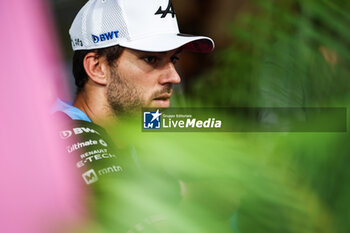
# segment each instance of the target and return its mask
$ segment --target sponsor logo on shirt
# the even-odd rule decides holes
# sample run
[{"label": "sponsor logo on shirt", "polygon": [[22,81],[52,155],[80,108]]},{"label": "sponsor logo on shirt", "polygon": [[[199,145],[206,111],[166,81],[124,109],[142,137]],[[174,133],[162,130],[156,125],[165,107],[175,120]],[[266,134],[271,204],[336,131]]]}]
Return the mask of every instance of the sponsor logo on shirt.
[{"label": "sponsor logo on shirt", "polygon": [[78,135],[84,133],[89,133],[96,134],[100,135],[99,134],[96,130],[90,128],[84,127],[76,127],[78,128],[73,128],[72,132],[71,130],[60,131],[62,132],[60,132],[60,136],[62,139],[66,139],[72,136],[73,134]]},{"label": "sponsor logo on shirt", "polygon": [[82,176],[86,184],[89,184],[87,185],[94,183],[98,181],[98,177],[94,170],[92,169],[90,169],[90,170],[82,174]]}]

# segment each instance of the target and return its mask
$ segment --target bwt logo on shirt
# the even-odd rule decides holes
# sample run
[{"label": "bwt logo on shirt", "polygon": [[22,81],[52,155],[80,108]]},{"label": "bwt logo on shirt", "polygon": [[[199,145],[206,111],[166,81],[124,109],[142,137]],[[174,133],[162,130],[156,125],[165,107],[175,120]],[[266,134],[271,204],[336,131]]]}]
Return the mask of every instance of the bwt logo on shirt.
[{"label": "bwt logo on shirt", "polygon": [[161,114],[158,109],[156,112],[144,112],[143,115],[143,121],[144,125],[143,128],[146,129],[160,129],[161,127]]},{"label": "bwt logo on shirt", "polygon": [[105,41],[111,40],[115,38],[119,38],[119,31],[113,31],[105,33],[98,35],[100,36],[94,35],[92,33],[92,38],[94,43],[97,43]]},{"label": "bwt logo on shirt", "polygon": [[73,131],[68,130],[62,131],[59,133],[61,138],[64,139],[66,139],[72,136],[73,133],[74,131],[75,136],[76,135],[84,133],[91,133],[100,135],[98,134],[101,134],[93,129],[84,127],[81,127],[77,128],[73,128]]}]

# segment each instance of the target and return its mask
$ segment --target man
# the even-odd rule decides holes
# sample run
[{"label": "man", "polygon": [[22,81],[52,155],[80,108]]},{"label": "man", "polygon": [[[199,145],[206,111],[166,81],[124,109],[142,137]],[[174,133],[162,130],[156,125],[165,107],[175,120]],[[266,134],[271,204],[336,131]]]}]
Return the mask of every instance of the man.
[{"label": "man", "polygon": [[[210,52],[214,46],[213,41],[209,38],[179,34],[175,13],[171,1],[165,0],[151,0],[147,1],[137,0],[128,1],[118,0],[96,0],[87,2],[77,15],[71,27],[70,32],[74,53],[73,64],[73,71],[78,89],[78,93],[73,106],[79,109],[94,123],[101,124],[107,119],[117,117],[119,113],[124,113],[139,107],[169,107],[172,93],[172,85],[180,83],[180,79],[173,64],[178,60],[177,55],[182,49],[197,52]],[[84,115],[83,119],[87,119]]]},{"label": "man", "polygon": [[[134,148],[116,147],[115,143],[105,131],[106,122],[115,122],[123,114],[129,114],[138,110],[142,107],[166,108],[170,106],[170,100],[173,90],[173,85],[181,82],[180,78],[174,66],[178,59],[177,55],[183,50],[206,53],[213,50],[214,44],[210,38],[205,37],[180,34],[177,23],[176,14],[170,0],[89,0],[76,16],[70,29],[70,35],[74,52],[73,63],[73,72],[78,91],[73,106],[58,99],[55,108],[55,116],[64,118],[71,123],[63,127],[60,135],[64,142],[66,153],[75,160],[75,164],[82,176],[83,183],[91,186],[96,193],[110,193],[98,200],[111,206],[118,201],[120,201],[116,208],[121,213],[107,216],[112,217],[117,217],[124,214],[122,206],[129,210],[135,210],[127,220],[123,219],[114,220],[110,222],[120,221],[117,225],[121,233],[144,221],[146,216],[148,224],[159,218],[149,209],[141,209],[136,205],[137,201],[125,200],[120,190],[113,195],[111,191],[104,192],[111,187],[121,187],[122,180],[127,180],[126,184],[143,183],[137,178],[133,181],[131,177],[146,177],[144,172],[140,175],[135,176],[139,167],[139,162]],[[165,199],[179,195],[178,181],[169,176],[163,186],[163,190],[168,190]],[[103,213],[103,204],[98,204],[95,211],[99,212],[98,207]],[[111,180],[115,180],[112,185],[105,185]],[[143,185],[148,187],[149,179]],[[164,172],[159,177],[167,177]],[[147,188],[142,188],[142,193],[146,192]],[[109,197],[113,197],[111,201],[107,201]]]},{"label": "man", "polygon": [[[122,114],[126,114],[138,110],[142,107],[166,108],[170,106],[170,100],[173,90],[173,85],[181,82],[180,78],[174,66],[178,59],[177,54],[182,50],[205,53],[212,51],[214,47],[214,43],[209,37],[195,36],[179,33],[175,12],[171,0],[90,0],[84,5],[75,18],[69,31],[74,52],[73,63],[73,72],[78,91],[73,106],[58,99],[55,108],[55,114],[72,121],[70,128],[65,127],[61,132],[61,138],[65,139],[67,153],[77,153],[77,167],[82,170],[85,183],[90,184],[95,183],[101,176],[111,173],[118,173],[125,170],[118,161],[118,165],[106,167],[102,161],[115,159],[115,148],[109,147],[115,143],[108,136],[103,128],[106,122],[114,121]],[[69,141],[76,135],[75,141]],[[98,162],[104,166],[97,166]],[[128,160],[123,158],[122,162]]]}]

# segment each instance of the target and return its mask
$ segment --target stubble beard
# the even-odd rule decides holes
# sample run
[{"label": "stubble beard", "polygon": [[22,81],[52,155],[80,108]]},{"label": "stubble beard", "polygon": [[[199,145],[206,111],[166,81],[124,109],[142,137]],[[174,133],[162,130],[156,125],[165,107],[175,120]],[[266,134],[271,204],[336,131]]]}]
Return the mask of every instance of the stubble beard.
[{"label": "stubble beard", "polygon": [[123,114],[127,114],[134,113],[146,104],[141,99],[142,94],[141,90],[137,89],[134,85],[124,80],[118,73],[114,66],[111,70],[111,81],[107,87],[107,100],[115,115]]},{"label": "stubble beard", "polygon": [[148,101],[142,99],[143,90],[141,90],[131,83],[126,81],[118,72],[116,67],[111,68],[111,81],[107,87],[107,100],[115,115],[126,114],[135,114],[139,112],[142,107],[151,107],[151,101],[155,98],[163,94],[167,94],[172,93],[172,85],[170,84],[165,85],[159,90],[153,93]]}]

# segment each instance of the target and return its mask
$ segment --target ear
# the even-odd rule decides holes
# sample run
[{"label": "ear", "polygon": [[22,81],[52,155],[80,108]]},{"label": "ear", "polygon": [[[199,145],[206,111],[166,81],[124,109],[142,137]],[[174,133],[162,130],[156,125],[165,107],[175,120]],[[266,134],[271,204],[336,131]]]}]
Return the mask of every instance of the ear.
[{"label": "ear", "polygon": [[100,57],[94,52],[89,52],[84,58],[83,62],[84,68],[89,78],[94,82],[101,85],[107,85],[108,64],[104,57]]}]

